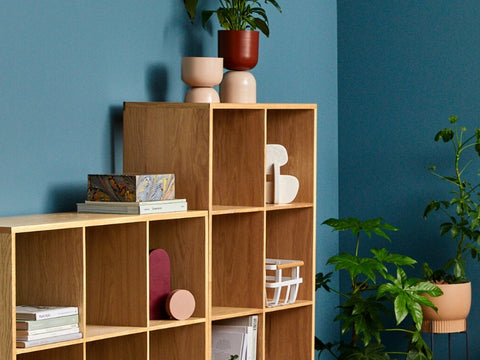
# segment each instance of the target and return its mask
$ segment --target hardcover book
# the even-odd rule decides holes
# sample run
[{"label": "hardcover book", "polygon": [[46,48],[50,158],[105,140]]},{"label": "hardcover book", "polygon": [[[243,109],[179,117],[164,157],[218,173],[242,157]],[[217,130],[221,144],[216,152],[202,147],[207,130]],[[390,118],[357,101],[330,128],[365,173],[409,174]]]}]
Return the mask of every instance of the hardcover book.
[{"label": "hardcover book", "polygon": [[19,330],[34,331],[41,329],[46,329],[60,326],[64,325],[79,324],[79,315],[68,315],[70,316],[65,316],[53,318],[43,319],[45,320],[23,320],[17,319],[16,323],[16,327],[17,331]]},{"label": "hardcover book", "polygon": [[178,212],[187,211],[188,208],[186,199],[176,199],[172,200],[157,201],[141,202],[117,202],[95,201],[86,201],[83,203],[77,203],[77,212],[82,213],[102,213],[125,214],[153,214],[171,212]]},{"label": "hardcover book", "polygon": [[[78,333],[79,329],[78,323],[75,324],[72,324],[57,326],[50,327],[32,330],[18,330],[18,328],[16,332],[18,340],[19,336],[33,336],[43,334],[50,334],[52,337],[52,333],[56,332],[69,330],[76,329]],[[42,321],[44,320],[39,320]]]},{"label": "hardcover book", "polygon": [[71,315],[78,315],[78,307],[71,307],[49,306],[35,306],[18,305],[16,308],[16,320],[39,320],[59,317]]},{"label": "hardcover book", "polygon": [[79,328],[77,324],[76,326],[59,329],[52,331],[40,333],[33,334],[27,333],[29,334],[25,334],[17,332],[17,336],[16,337],[17,341],[28,341],[39,340],[58,336],[70,334],[74,334],[79,333]]},{"label": "hardcover book", "polygon": [[71,340],[74,340],[82,338],[82,332],[77,332],[77,333],[55,336],[54,336],[42,339],[27,341],[16,341],[16,347],[19,348],[27,348],[54,343]]},{"label": "hardcover book", "polygon": [[92,201],[111,201],[138,202],[167,200],[171,200],[175,198],[175,174],[169,174],[127,175],[129,174],[114,175],[112,174],[89,174],[88,179],[87,200]]}]

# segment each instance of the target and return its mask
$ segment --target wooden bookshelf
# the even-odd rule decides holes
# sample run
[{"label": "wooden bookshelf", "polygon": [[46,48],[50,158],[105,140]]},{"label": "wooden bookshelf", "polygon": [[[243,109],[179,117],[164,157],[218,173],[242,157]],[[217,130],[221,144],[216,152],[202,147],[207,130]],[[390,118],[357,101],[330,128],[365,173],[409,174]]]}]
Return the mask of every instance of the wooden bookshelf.
[{"label": "wooden bookshelf", "polygon": [[[136,173],[176,173],[176,195],[188,198],[191,209],[207,210],[209,214],[209,293],[207,322],[257,314],[259,318],[259,334],[257,346],[257,360],[296,359],[314,359],[315,227],[316,167],[316,104],[234,104],[124,103],[124,171]],[[295,304],[271,308],[266,307],[267,293],[265,289],[265,258],[299,259],[305,263],[301,271],[303,280]],[[299,193],[293,203],[276,205],[266,204],[265,168],[266,144],[284,144],[289,154],[288,163],[281,168],[281,173],[297,176],[300,183]]]},{"label": "wooden bookshelf", "polygon": [[[53,359],[148,359],[148,347],[158,347],[165,342],[175,343],[180,332],[187,333],[197,345],[198,359],[205,359],[208,353],[206,338],[207,329],[208,271],[208,211],[190,211],[186,212],[147,215],[124,215],[67,213],[0,218],[0,243],[2,262],[0,277],[2,296],[0,300],[0,359],[36,360]],[[83,335],[81,339],[21,349],[15,346],[15,304],[74,306],[79,307],[79,327]],[[149,320],[149,294],[148,255],[150,250],[159,247],[165,249],[171,258],[172,278],[172,289],[183,288],[192,292],[196,300],[195,312],[191,318],[183,321],[163,320]]]},{"label": "wooden bookshelf", "polygon": [[[252,315],[258,315],[257,360],[297,359],[314,360],[314,343],[316,151],[316,130],[317,110],[314,104],[222,104],[124,103],[124,172],[151,173],[176,173],[176,197],[188,199],[189,212],[145,215],[82,214],[66,213],[0,218],[0,354],[1,360],[142,360],[211,359],[211,326],[216,321]],[[82,339],[22,349],[16,348],[15,310],[16,304],[78,306]],[[149,286],[148,253],[154,248],[164,248],[170,256],[172,268],[171,287],[188,289],[195,295],[196,306],[193,316],[186,320],[149,320]],[[265,258],[277,258],[304,261],[301,271],[302,281],[295,304],[267,308]],[[300,190],[293,204],[266,205],[265,146],[274,143],[285,145],[290,159],[280,172],[298,177]]]}]

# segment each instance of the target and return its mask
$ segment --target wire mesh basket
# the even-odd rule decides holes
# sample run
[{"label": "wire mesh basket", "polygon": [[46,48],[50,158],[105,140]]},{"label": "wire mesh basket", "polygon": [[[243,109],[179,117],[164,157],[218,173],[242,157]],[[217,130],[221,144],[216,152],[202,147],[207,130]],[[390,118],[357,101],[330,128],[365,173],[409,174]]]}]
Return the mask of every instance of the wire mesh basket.
[{"label": "wire mesh basket", "polygon": [[266,259],[266,279],[267,301],[267,307],[273,307],[295,303],[299,287],[303,280],[300,276],[300,267],[304,265],[304,261],[296,260],[270,259]]}]

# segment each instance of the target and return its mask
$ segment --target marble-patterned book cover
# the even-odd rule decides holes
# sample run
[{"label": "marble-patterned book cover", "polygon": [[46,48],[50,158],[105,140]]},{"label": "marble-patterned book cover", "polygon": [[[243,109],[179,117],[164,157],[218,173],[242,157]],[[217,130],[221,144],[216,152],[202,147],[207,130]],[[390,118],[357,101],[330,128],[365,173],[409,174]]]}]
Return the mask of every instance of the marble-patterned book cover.
[{"label": "marble-patterned book cover", "polygon": [[88,174],[88,183],[87,200],[92,201],[113,201],[136,202],[167,200],[175,199],[175,174],[169,174],[131,175],[95,174]]}]

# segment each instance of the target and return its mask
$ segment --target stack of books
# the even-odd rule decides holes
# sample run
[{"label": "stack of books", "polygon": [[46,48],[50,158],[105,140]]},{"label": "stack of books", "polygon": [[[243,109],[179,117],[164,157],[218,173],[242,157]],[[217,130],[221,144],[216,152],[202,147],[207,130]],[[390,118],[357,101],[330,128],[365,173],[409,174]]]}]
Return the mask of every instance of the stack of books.
[{"label": "stack of books", "polygon": [[95,201],[87,201],[77,204],[77,213],[100,213],[123,214],[153,214],[169,212],[176,212],[187,211],[188,208],[186,199],[175,199],[173,200],[164,200],[140,202],[117,202]]},{"label": "stack of books", "polygon": [[69,340],[73,340],[83,338],[79,328],[79,324],[78,307],[37,306],[25,306],[21,305],[16,307],[16,348],[26,348]]},{"label": "stack of books", "polygon": [[175,199],[175,174],[133,175],[89,174],[88,179],[87,200],[83,203],[77,203],[77,212],[82,213],[100,213],[123,214],[153,214],[169,212],[178,212],[187,211],[188,208],[186,199]]},{"label": "stack of books", "polygon": [[250,316],[235,318],[226,320],[216,321],[212,327],[212,360],[222,360],[234,358],[240,360],[256,360],[257,346],[257,337],[258,315],[252,315]]}]

